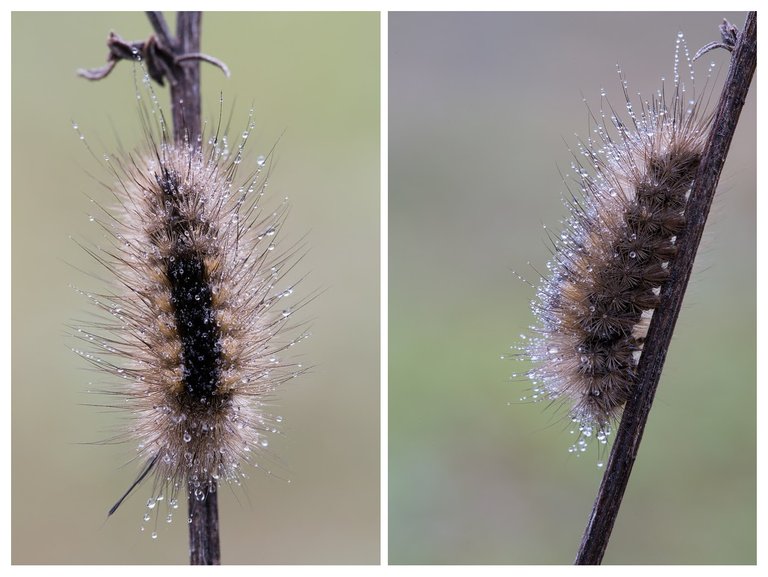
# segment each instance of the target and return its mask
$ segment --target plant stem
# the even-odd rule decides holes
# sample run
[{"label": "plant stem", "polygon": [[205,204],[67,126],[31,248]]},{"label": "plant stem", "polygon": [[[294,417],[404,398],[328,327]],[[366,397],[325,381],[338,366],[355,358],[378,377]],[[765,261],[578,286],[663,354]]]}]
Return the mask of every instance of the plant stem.
[{"label": "plant stem", "polygon": [[[182,143],[186,137],[193,143],[201,133],[200,60],[188,60],[177,64],[178,73],[175,83],[171,83],[171,105],[173,118],[174,136],[177,143]],[[179,12],[177,18],[177,36],[174,46],[174,52],[178,56],[200,52],[201,12]]]},{"label": "plant stem", "polygon": [[[190,485],[188,491],[189,537],[190,565],[220,565],[220,557],[218,506],[217,493],[214,486],[204,485],[202,499],[197,499],[194,494],[195,488]],[[177,63],[174,73],[176,81],[171,83],[171,104],[175,142],[182,144],[187,139],[193,143],[201,133],[200,62],[195,59]],[[201,12],[179,12],[177,18],[177,36],[172,45],[172,49],[177,56],[200,52]],[[159,22],[165,23],[161,14]],[[216,484],[215,480],[209,482]]]},{"label": "plant stem", "polygon": [[220,565],[219,526],[217,492],[211,492],[206,489],[204,491],[204,499],[201,501],[195,500],[191,486],[188,495],[189,521],[189,537],[190,565]]},{"label": "plant stem", "polygon": [[[120,60],[142,60],[147,74],[162,86],[167,79],[170,85],[170,95],[174,140],[179,145],[194,145],[201,134],[200,61],[206,61],[218,67],[228,76],[230,72],[224,63],[212,57],[200,53],[201,12],[179,12],[177,18],[177,36],[172,36],[162,12],[147,12],[147,16],[156,34],[145,41],[128,42],[111,32],[106,43],[109,49],[107,64],[99,68],[78,70],[79,75],[90,80],[100,80],[108,76]],[[220,565],[220,552],[217,489],[215,479],[209,482],[198,488],[188,486],[189,535],[190,565]],[[131,490],[148,474],[152,464],[132,486]],[[109,514],[113,513],[125,496],[111,509]]]},{"label": "plant stem", "polygon": [[756,12],[750,12],[746,20],[745,25],[734,46],[729,71],[716,111],[703,157],[685,210],[686,228],[676,241],[678,252],[668,278],[661,292],[661,301],[652,318],[638,368],[639,383],[633,396],[628,400],[596,499],[574,564],[600,564],[609,540],[639,447],[646,422],[648,417],[697,251],[723,166],[756,66]]},{"label": "plant stem", "polygon": [[[193,59],[175,63],[170,89],[174,136],[175,141],[179,144],[195,142],[201,131],[200,61]],[[217,493],[214,486],[202,486],[202,498],[195,498],[195,488],[190,485],[188,491],[189,537],[190,565],[220,565],[220,549]],[[162,12],[148,12],[148,17],[161,42],[168,47],[177,58],[187,54],[198,54],[200,50],[201,12],[179,12],[177,18],[177,35],[175,39],[170,34]]]}]

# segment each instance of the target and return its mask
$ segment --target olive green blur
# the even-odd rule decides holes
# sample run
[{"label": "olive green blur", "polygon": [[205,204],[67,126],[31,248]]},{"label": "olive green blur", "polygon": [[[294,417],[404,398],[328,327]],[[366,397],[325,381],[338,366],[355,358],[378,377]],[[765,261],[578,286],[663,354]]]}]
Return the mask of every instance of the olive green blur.
[{"label": "olive green blur", "polygon": [[[313,336],[292,350],[311,371],[280,388],[273,413],[284,416],[281,436],[270,439],[275,458],[260,464],[271,476],[252,468],[243,488],[220,487],[222,563],[378,564],[380,543],[380,367],[379,358],[380,226],[380,17],[378,13],[204,13],[201,49],[227,63],[233,75],[228,79],[215,67],[202,63],[203,117],[209,129],[220,119],[219,94],[224,94],[223,120],[231,119],[230,135],[237,137],[246,127],[251,106],[255,122],[241,174],[278,143],[264,207],[276,206],[287,196],[292,206],[277,249],[303,242],[307,253],[285,280],[286,284],[305,276],[291,299],[323,291],[293,317],[308,322]],[[113,184],[101,158],[122,146],[129,151],[142,142],[134,81],[141,83],[141,72],[123,61],[104,81],[92,83],[75,76],[76,68],[103,66],[107,55],[106,38],[111,29],[127,40],[146,40],[152,30],[143,12],[129,13],[13,13],[12,20],[13,195],[12,563],[21,564],[187,563],[186,506],[183,502],[172,525],[159,520],[157,541],[139,530],[151,487],[140,487],[109,520],[106,512],[138,474],[134,444],[102,445],[129,416],[89,405],[115,400],[86,392],[105,380],[68,349],[78,344],[65,324],[92,317],[93,308],[68,285],[104,291],[106,272],[75,243],[104,244],[103,232],[87,216],[98,212],[87,197],[109,206],[111,196],[101,183]],[[76,120],[96,158],[91,157],[70,126]],[[156,88],[161,105],[168,111],[167,88]],[[175,29],[175,14],[166,15]]]},{"label": "olive green blur", "polygon": [[[519,401],[531,384],[509,376],[529,366],[514,360],[500,360],[534,321],[528,305],[535,293],[516,274],[537,284],[550,256],[547,234],[559,234],[566,211],[560,198],[568,192],[559,171],[570,172],[570,148],[589,136],[588,108],[597,116],[602,87],[619,114],[626,113],[615,66],[620,62],[633,94],[660,89],[662,75],[671,91],[676,33],[682,29],[692,50],[718,38],[723,16],[741,28],[745,13],[390,14],[389,27],[389,562],[397,564],[572,564],[601,478],[596,447],[578,458],[566,452],[573,440],[564,411]],[[642,444],[605,559],[610,564],[750,564],[756,562],[756,248],[755,87],[754,83],[733,143]],[[726,51],[714,51],[696,65],[696,88],[703,90],[709,61],[718,63],[717,99],[728,59]]]}]

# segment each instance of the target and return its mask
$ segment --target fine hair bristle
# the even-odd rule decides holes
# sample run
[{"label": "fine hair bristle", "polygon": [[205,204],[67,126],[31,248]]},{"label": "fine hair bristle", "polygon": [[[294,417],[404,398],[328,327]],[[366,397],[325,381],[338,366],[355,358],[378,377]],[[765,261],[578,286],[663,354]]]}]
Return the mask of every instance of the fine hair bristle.
[{"label": "fine hair bristle", "polygon": [[244,147],[253,128],[252,111],[243,135],[232,145],[217,130],[211,137],[172,142],[153,94],[150,108],[140,107],[146,142],[139,151],[106,158],[115,184],[109,187],[117,202],[96,219],[111,241],[109,248],[87,249],[116,279],[110,291],[102,294],[81,291],[102,311],[101,320],[77,330],[77,336],[90,346],[76,351],[99,369],[120,379],[121,384],[104,391],[119,398],[112,406],[130,412],[130,423],[117,439],[136,444],[140,475],[108,513],[112,515],[127,496],[148,477],[154,479],[148,509],[165,499],[170,513],[178,506],[177,495],[189,492],[201,500],[222,481],[238,484],[247,473],[242,466],[268,454],[269,437],[277,432],[282,418],[269,412],[277,386],[303,372],[302,365],[283,357],[286,350],[307,335],[291,321],[292,313],[306,301],[286,305],[294,286],[279,286],[296,261],[299,247],[275,251],[275,242],[288,208],[284,200],[275,211],[262,212],[260,201],[267,186],[266,169],[270,158],[258,157],[256,169],[238,185],[237,174]]},{"label": "fine hair bristle", "polygon": [[[596,136],[579,145],[580,156],[573,165],[579,190],[565,202],[570,214],[560,235],[553,239],[553,256],[531,306],[537,320],[532,328],[534,335],[518,348],[523,357],[532,360],[535,366],[526,373],[533,384],[535,399],[562,402],[568,406],[569,418],[577,424],[578,438],[570,450],[577,453],[586,450],[587,440],[594,435],[603,444],[638,382],[636,371],[651,315],[659,302],[660,289],[674,263],[676,251],[675,240],[685,226],[685,206],[704,150],[710,120],[693,92],[693,67],[681,32],[676,42],[674,86],[670,97],[662,87],[650,100],[641,100],[639,110],[634,107],[623,73],[619,70],[627,114],[623,117],[608,105],[593,119]],[[680,79],[679,66],[683,57],[692,79],[689,87]]]}]

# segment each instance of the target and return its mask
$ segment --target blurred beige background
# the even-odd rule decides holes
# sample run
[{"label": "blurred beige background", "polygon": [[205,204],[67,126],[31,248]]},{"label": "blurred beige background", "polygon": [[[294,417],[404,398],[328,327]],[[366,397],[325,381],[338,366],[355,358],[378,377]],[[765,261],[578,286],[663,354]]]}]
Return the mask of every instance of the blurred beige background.
[{"label": "blurred beige background", "polygon": [[[746,14],[712,13],[389,14],[389,559],[391,563],[507,563],[572,563],[601,478],[596,448],[578,459],[566,452],[572,440],[557,412],[519,402],[529,385],[508,379],[526,366],[499,359],[533,321],[528,305],[535,291],[517,279],[513,270],[536,282],[549,257],[543,223],[557,232],[566,213],[560,197],[566,191],[557,168],[568,173],[575,132],[587,136],[587,111],[581,95],[596,111],[601,87],[616,107],[624,109],[615,64],[620,63],[634,92],[648,94],[660,87],[661,75],[671,80],[676,32],[683,29],[692,50],[719,38],[718,26],[725,16],[741,28]],[[639,455],[605,559],[606,564],[756,563],[755,324],[755,90],[753,85],[727,163]],[[728,54],[720,51],[708,54],[696,68],[700,90],[709,60],[719,63],[721,85]]]},{"label": "blurred beige background", "polygon": [[[283,435],[270,443],[276,455],[272,478],[253,469],[245,489],[221,489],[222,558],[225,563],[379,563],[380,502],[379,273],[380,50],[379,13],[206,13],[203,18],[202,50],[227,62],[233,75],[228,81],[216,68],[203,64],[203,115],[209,122],[218,120],[218,95],[223,92],[225,118],[233,109],[232,134],[245,128],[249,106],[254,105],[256,128],[249,143],[251,165],[279,139],[277,163],[268,191],[277,202],[288,195],[292,206],[282,242],[286,246],[308,233],[309,252],[295,270],[297,276],[309,273],[295,297],[318,289],[326,291],[299,313],[311,323],[313,336],[296,348],[312,372],[280,389],[278,414],[284,415]],[[90,83],[75,76],[76,68],[102,66],[107,53],[105,41],[110,29],[130,40],[146,39],[152,31],[143,13],[14,13],[12,19],[13,194],[12,563],[187,563],[186,526],[183,513],[168,527],[162,521],[157,542],[139,531],[149,489],[140,489],[106,522],[106,511],[138,473],[133,465],[123,467],[136,449],[130,446],[92,446],[85,443],[106,439],[124,417],[83,405],[104,400],[84,392],[99,380],[71,350],[65,323],[86,317],[90,305],[68,286],[72,283],[92,290],[103,286],[85,273],[104,273],[68,236],[97,243],[99,229],[89,222],[87,194],[109,205],[108,194],[91,176],[109,182],[109,176],[82,146],[69,123],[76,120],[97,156],[116,150],[118,140],[129,150],[140,141],[132,65],[122,62],[105,81]],[[167,107],[167,89],[158,89],[160,102]]]}]

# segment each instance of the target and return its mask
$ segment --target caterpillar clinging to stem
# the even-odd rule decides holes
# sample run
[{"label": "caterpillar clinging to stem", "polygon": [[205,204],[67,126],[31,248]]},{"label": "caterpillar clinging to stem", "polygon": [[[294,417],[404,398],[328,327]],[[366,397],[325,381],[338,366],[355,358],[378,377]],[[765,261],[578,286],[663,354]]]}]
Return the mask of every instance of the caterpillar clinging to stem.
[{"label": "caterpillar clinging to stem", "polygon": [[[634,462],[720,174],[756,65],[756,13],[749,14],[742,32],[726,21],[721,27],[722,42],[706,45],[699,54],[720,46],[734,53],[718,106],[711,112],[691,93],[693,73],[687,49],[678,33],[674,83],[670,96],[664,88],[638,108],[633,104],[622,76],[627,114],[619,114],[613,108],[594,119],[596,138],[583,142],[579,148],[585,160],[574,164],[580,192],[567,202],[570,214],[563,233],[553,240],[553,257],[532,306],[537,319],[533,336],[517,349],[535,364],[526,374],[533,382],[535,400],[565,401],[569,406],[569,416],[577,425],[579,437],[571,451],[582,452],[593,435],[604,444],[613,425],[620,421],[602,483],[575,563],[596,564],[601,562]],[[690,70],[691,85],[687,87],[678,72],[682,55]]]},{"label": "caterpillar clinging to stem", "polygon": [[[685,205],[703,154],[711,118],[702,108],[694,92],[692,63],[682,33],[678,34],[675,55],[675,75],[670,97],[662,88],[651,98],[634,105],[627,81],[619,70],[625,102],[626,118],[603,104],[596,116],[592,116],[594,136],[579,144],[580,157],[573,164],[579,190],[566,201],[570,214],[560,235],[553,238],[553,258],[547,266],[548,274],[539,287],[532,308],[538,323],[522,348],[524,355],[536,364],[526,375],[534,384],[534,398],[567,402],[570,406],[569,415],[578,427],[578,439],[570,451],[583,452],[594,435],[603,444],[638,382],[636,370],[652,313],[659,303],[660,287],[669,276],[677,250],[676,241],[685,224]],[[690,72],[690,85],[681,78],[679,68],[682,63]]]},{"label": "caterpillar clinging to stem", "polygon": [[[110,63],[104,69],[82,74],[92,79],[103,78],[120,58],[140,60],[151,102],[140,107],[146,142],[142,149],[107,160],[116,184],[111,188],[117,205],[99,220],[112,246],[90,252],[116,278],[111,293],[86,295],[104,314],[105,320],[77,332],[92,348],[78,352],[100,369],[118,377],[123,385],[109,392],[121,399],[115,404],[131,412],[133,421],[122,438],[138,445],[139,475],[108,512],[110,516],[141,482],[153,479],[146,520],[166,502],[169,520],[178,506],[178,494],[188,494],[191,564],[216,564],[220,562],[217,501],[218,481],[238,484],[245,475],[243,466],[268,450],[270,435],[276,432],[282,417],[271,414],[268,407],[279,384],[302,373],[302,365],[283,359],[284,351],[306,336],[289,325],[294,308],[283,304],[294,290],[292,286],[277,288],[295,261],[296,250],[275,251],[275,242],[286,215],[287,205],[262,213],[260,200],[266,188],[265,157],[257,159],[258,167],[244,179],[237,172],[253,126],[252,112],[241,138],[230,144],[217,127],[209,137],[201,129],[198,60],[222,64],[199,53],[200,13],[179,14],[179,40],[171,39],[161,13],[149,13],[157,35],[145,43],[127,43],[110,34]],[[174,123],[171,135],[150,85],[150,78],[161,83],[164,78],[170,82]]]}]

